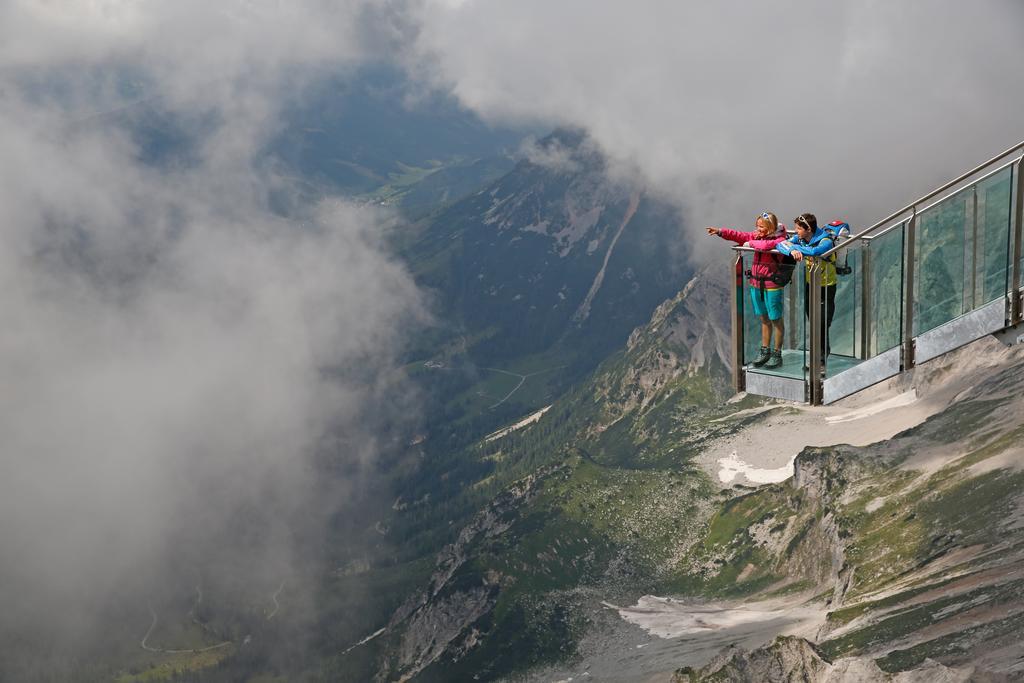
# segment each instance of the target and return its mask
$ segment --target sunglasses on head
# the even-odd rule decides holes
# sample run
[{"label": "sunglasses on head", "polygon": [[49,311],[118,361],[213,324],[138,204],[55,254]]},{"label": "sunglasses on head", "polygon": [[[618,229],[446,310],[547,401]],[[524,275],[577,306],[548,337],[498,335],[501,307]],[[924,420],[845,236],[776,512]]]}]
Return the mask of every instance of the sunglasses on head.
[{"label": "sunglasses on head", "polygon": [[771,216],[772,215],[767,212],[763,212],[758,218],[759,219],[771,220]]},{"label": "sunglasses on head", "polygon": [[798,216],[798,217],[794,219],[794,223],[800,225],[806,229],[810,230],[810,227],[807,221],[807,219],[802,216]]}]

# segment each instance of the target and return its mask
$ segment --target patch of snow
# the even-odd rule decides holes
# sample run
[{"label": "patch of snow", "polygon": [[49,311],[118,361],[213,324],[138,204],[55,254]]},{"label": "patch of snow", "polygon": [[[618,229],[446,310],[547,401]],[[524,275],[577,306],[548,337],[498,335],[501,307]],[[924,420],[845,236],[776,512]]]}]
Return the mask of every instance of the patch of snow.
[{"label": "patch of snow", "polygon": [[823,621],[823,612],[816,606],[788,607],[776,602],[765,602],[730,605],[723,603],[694,604],[663,597],[645,595],[632,607],[619,607],[606,602],[602,603],[605,607],[616,610],[623,619],[660,638],[667,639],[711,633],[741,626],[783,620],[817,623]]},{"label": "patch of snow", "polygon": [[718,474],[719,480],[724,483],[732,482],[738,474],[743,474],[749,481],[757,483],[776,483],[784,481],[793,476],[796,453],[791,457],[786,465],[773,469],[756,468],[739,459],[737,451],[733,450],[728,457],[719,459],[718,463],[720,468]]},{"label": "patch of snow", "polygon": [[386,627],[380,629],[372,634],[364,638],[355,644],[351,646],[342,652],[343,655],[346,654],[352,650],[369,642],[382,634],[386,631]]},{"label": "patch of snow", "polygon": [[635,191],[630,198],[630,202],[623,219],[605,254],[602,266],[595,278],[584,300],[573,315],[573,321],[581,325],[589,315],[591,305],[602,284],[609,261],[617,242],[639,207],[641,194]]},{"label": "patch of snow", "polygon": [[567,222],[562,228],[552,235],[559,242],[564,243],[559,255],[563,257],[596,226],[605,207],[600,205],[592,207],[578,214],[572,202],[567,202]]},{"label": "patch of snow", "polygon": [[522,228],[522,232],[532,232],[547,235],[550,223],[547,219],[540,222],[526,226]]},{"label": "patch of snow", "polygon": [[495,440],[511,432],[538,421],[552,406],[553,404],[543,408],[510,426],[493,432],[484,439],[485,443]]}]

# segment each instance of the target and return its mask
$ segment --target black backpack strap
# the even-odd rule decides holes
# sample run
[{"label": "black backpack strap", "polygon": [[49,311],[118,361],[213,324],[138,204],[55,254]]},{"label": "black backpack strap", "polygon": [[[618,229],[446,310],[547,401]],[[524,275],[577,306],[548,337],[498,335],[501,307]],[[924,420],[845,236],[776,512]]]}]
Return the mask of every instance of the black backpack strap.
[{"label": "black backpack strap", "polygon": [[756,276],[752,273],[752,269],[745,269],[745,275],[748,279],[752,279],[758,282],[758,287],[763,302],[767,305],[766,296],[766,282],[769,278],[762,276]]}]

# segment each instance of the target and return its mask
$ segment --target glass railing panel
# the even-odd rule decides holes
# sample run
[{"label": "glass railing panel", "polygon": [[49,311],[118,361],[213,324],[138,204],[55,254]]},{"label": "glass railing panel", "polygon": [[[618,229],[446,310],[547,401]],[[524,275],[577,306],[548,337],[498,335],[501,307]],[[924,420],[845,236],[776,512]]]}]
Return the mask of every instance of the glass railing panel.
[{"label": "glass railing panel", "polygon": [[809,340],[808,335],[804,281],[805,281],[805,270],[799,263],[791,268],[791,279],[784,291],[786,304],[785,317],[787,325],[787,332],[783,349],[783,365],[775,373],[794,378],[804,379],[805,375],[804,369],[808,362],[807,352]]},{"label": "glass railing panel", "polygon": [[900,344],[902,335],[904,270],[904,244],[906,223],[871,240],[865,248],[864,258],[868,261],[865,276],[869,290],[868,299],[870,308],[866,344],[868,357],[873,357]]},{"label": "glass railing panel", "polygon": [[[753,273],[765,271],[754,267],[755,253],[742,251],[744,276],[742,301],[744,318],[744,364],[751,370],[764,373],[802,379],[806,345],[806,326],[804,318],[803,283],[803,268],[797,268],[790,273],[790,284],[780,287],[774,282],[762,282],[754,277]],[[780,336],[782,341],[782,366],[775,368],[766,367],[769,363],[754,367],[762,345],[766,340],[772,350],[778,349]],[[773,262],[782,256],[768,256]],[[782,271],[786,266],[771,266]]]},{"label": "glass railing panel", "polygon": [[803,335],[805,327],[802,323],[804,316],[803,291],[803,270],[796,265],[792,272],[790,285],[786,286],[786,338],[785,349],[798,349],[802,351],[806,349],[806,340]]},{"label": "glass railing panel", "polygon": [[743,278],[739,298],[744,308],[744,346],[743,361],[744,365],[751,365],[758,356],[762,340],[762,327],[760,319],[755,311],[749,278],[753,262],[753,254],[749,252],[743,252]]},{"label": "glass railing panel", "polygon": [[835,306],[828,338],[830,353],[851,357],[859,356],[861,330],[860,326],[861,314],[862,272],[860,262],[860,249],[849,249],[839,252],[836,261],[836,283]]},{"label": "glass railing panel", "polygon": [[[864,277],[860,249],[847,249],[839,252],[835,263],[836,273],[834,277],[825,271],[822,299],[826,306],[822,316],[827,324],[831,312],[831,325],[827,325],[825,333],[828,354],[826,364],[827,376],[831,377],[854,366],[863,360],[863,284]],[[828,304],[831,299],[833,306],[830,313]],[[834,286],[834,297],[828,293]]]},{"label": "glass railing panel", "polygon": [[971,258],[967,235],[973,233],[973,199],[974,187],[960,192],[918,215],[917,224],[913,331],[915,335],[935,328],[961,315],[971,308],[970,296],[965,286],[965,272],[969,272]]},{"label": "glass railing panel", "polygon": [[1004,296],[1008,289],[1009,265],[1011,259],[1010,242],[1012,211],[1012,166],[978,184],[976,189],[977,205],[977,224],[974,255],[977,271],[975,307],[979,306]]},{"label": "glass railing panel", "polygon": [[[838,252],[835,278],[825,277],[822,298],[829,301],[829,288],[834,290],[834,313],[828,333],[829,349],[822,386],[822,402],[831,403],[900,372],[900,345],[902,338],[905,266],[904,249],[907,225],[901,222],[870,238],[853,242]],[[823,318],[828,321],[827,309]]]}]

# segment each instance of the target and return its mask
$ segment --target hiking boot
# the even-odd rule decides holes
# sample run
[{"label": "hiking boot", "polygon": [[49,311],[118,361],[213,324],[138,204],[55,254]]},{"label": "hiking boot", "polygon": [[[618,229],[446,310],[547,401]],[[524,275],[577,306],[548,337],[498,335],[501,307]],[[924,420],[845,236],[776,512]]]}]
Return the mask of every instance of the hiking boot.
[{"label": "hiking boot", "polygon": [[783,365],[781,350],[777,350],[772,352],[771,352],[769,361],[764,365],[765,369],[777,369]]},{"label": "hiking boot", "polygon": [[760,367],[764,365],[770,360],[771,356],[771,351],[768,347],[762,346],[756,359],[751,363],[755,367]]}]

